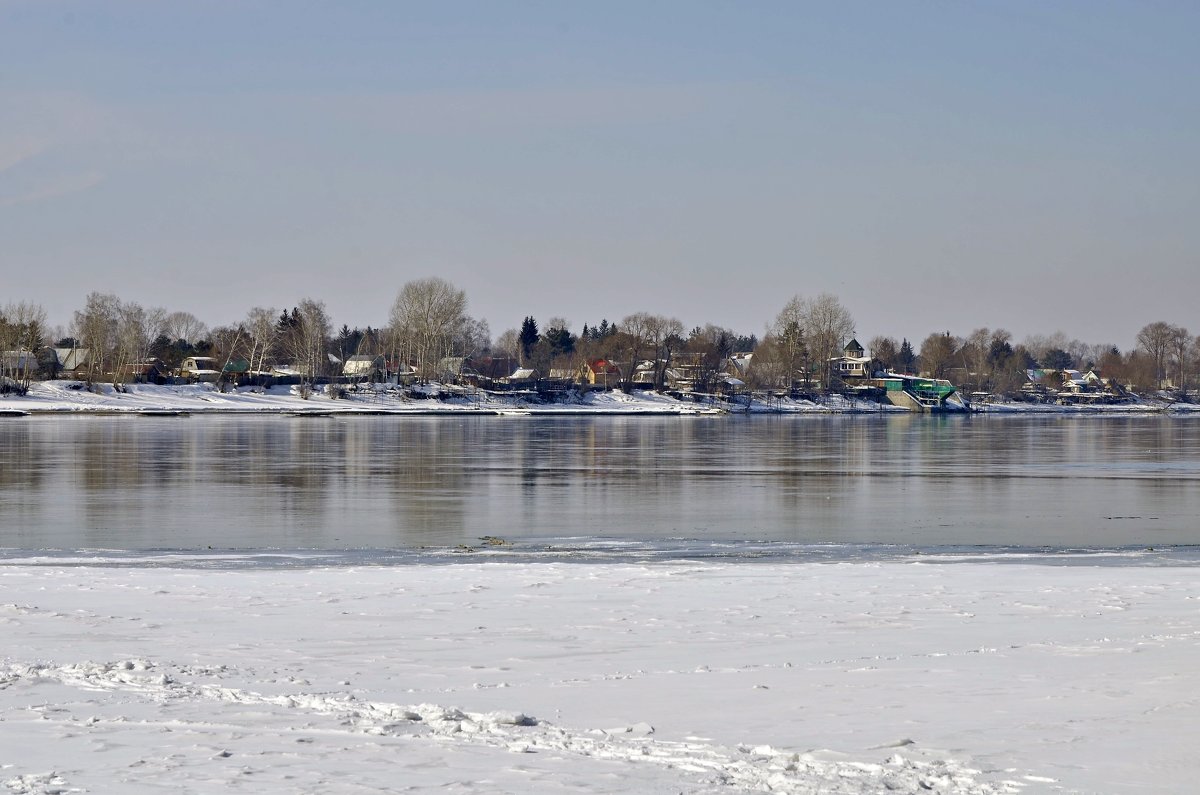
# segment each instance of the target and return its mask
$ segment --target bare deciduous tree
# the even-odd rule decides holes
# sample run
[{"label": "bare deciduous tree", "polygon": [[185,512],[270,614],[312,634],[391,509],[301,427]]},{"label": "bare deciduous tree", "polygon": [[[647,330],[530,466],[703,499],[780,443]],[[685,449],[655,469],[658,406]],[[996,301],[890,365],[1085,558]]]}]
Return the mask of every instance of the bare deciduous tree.
[{"label": "bare deciduous tree", "polygon": [[832,358],[840,354],[843,346],[855,333],[855,323],[849,311],[831,294],[823,294],[809,302],[807,308],[805,325],[812,353],[824,370],[823,384],[828,388],[832,379]]},{"label": "bare deciduous tree", "polygon": [[260,372],[264,369],[266,357],[274,344],[278,333],[278,327],[277,323],[278,311],[274,308],[253,307],[248,313],[244,325],[251,344],[248,361],[251,371]]},{"label": "bare deciduous tree", "polygon": [[107,372],[116,347],[118,334],[118,310],[121,302],[115,295],[92,292],[86,297],[84,309],[75,311],[72,327],[72,335],[79,343],[79,347],[87,350],[87,359],[85,377],[89,384]]},{"label": "bare deciduous tree", "polygon": [[1171,326],[1168,338],[1168,345],[1172,371],[1175,373],[1175,379],[1174,388],[1182,395],[1186,395],[1188,384],[1189,354],[1192,347],[1192,338],[1187,329],[1181,326]]},{"label": "bare deciduous tree", "polygon": [[992,336],[992,331],[984,326],[971,332],[963,341],[958,353],[965,375],[963,386],[969,387],[973,390],[988,391],[991,380],[990,355]]},{"label": "bare deciduous tree", "polygon": [[650,313],[645,312],[639,312],[626,316],[620,323],[621,333],[627,336],[626,344],[629,350],[629,359],[632,365],[642,359],[645,349],[650,346],[648,340],[650,333],[649,328],[652,322]]},{"label": "bare deciduous tree", "polygon": [[701,392],[710,392],[722,386],[720,379],[723,370],[734,350],[736,335],[732,330],[709,323],[702,327],[693,328],[685,342],[684,350],[691,356],[695,390]]},{"label": "bare deciduous tree", "polygon": [[1144,327],[1138,332],[1136,340],[1139,347],[1149,358],[1153,364],[1154,370],[1154,384],[1156,389],[1161,388],[1166,372],[1167,357],[1170,350],[1174,327],[1164,321],[1157,321]]},{"label": "bare deciduous tree", "polygon": [[102,376],[108,376],[115,387],[130,376],[133,365],[148,361],[155,338],[165,332],[166,312],[158,307],[147,310],[135,302],[123,302],[116,295],[93,292],[88,295],[83,309],[74,312],[73,333],[80,347],[88,350],[86,376],[89,383]]},{"label": "bare deciduous tree", "polygon": [[[1197,383],[1197,369],[1200,364],[1200,335],[1193,337],[1187,353],[1187,362],[1185,383],[1192,384]],[[1188,395],[1185,390],[1185,397]]]},{"label": "bare deciduous tree", "polygon": [[492,345],[489,325],[486,320],[465,317],[454,341],[453,348],[466,356],[490,352]]},{"label": "bare deciduous tree", "polygon": [[162,332],[172,342],[182,340],[193,345],[205,339],[208,334],[208,327],[191,313],[184,311],[178,311],[167,314],[163,319],[163,328]]},{"label": "bare deciduous tree", "polygon": [[670,368],[672,355],[683,347],[684,342],[682,338],[684,331],[683,323],[676,318],[659,315],[649,315],[647,325],[648,341],[654,348],[655,373],[654,384],[656,389],[662,389],[665,383],[666,371]]},{"label": "bare deciduous tree", "polygon": [[44,309],[39,305],[26,302],[15,302],[7,305],[0,313],[0,376],[11,380],[22,394],[27,391],[38,368],[37,353],[46,343],[46,317]]},{"label": "bare deciduous tree", "polygon": [[921,368],[923,372],[934,378],[944,378],[947,371],[951,365],[957,348],[957,341],[948,333],[950,332],[930,334],[923,342],[920,351]]},{"label": "bare deciduous tree", "polygon": [[834,373],[831,360],[839,355],[844,345],[855,334],[855,324],[852,316],[834,295],[825,293],[808,300],[796,295],[786,303],[767,333],[773,338],[774,353],[785,363],[782,369],[795,372],[795,363],[801,356],[804,360],[804,379],[808,380],[812,370],[818,372],[825,389],[831,388]]},{"label": "bare deciduous tree", "polygon": [[303,299],[293,312],[294,326],[287,338],[288,351],[301,373],[303,392],[307,397],[312,380],[323,374],[328,366],[327,347],[331,324],[323,302],[310,299]]},{"label": "bare deciduous tree", "polygon": [[518,339],[518,333],[516,329],[508,329],[501,334],[495,341],[492,346],[493,353],[497,356],[508,357],[516,360],[520,354],[520,345]]},{"label": "bare deciduous tree", "polygon": [[774,365],[776,385],[792,389],[799,380],[803,389],[808,390],[811,377],[811,351],[805,331],[807,303],[797,295],[790,299],[777,316],[768,333],[771,343],[767,350],[767,361]]},{"label": "bare deciduous tree", "polygon": [[656,388],[662,388],[672,352],[680,349],[683,344],[682,336],[684,329],[682,322],[675,318],[643,312],[638,312],[624,318],[620,324],[621,334],[625,334],[625,348],[628,352],[629,364],[628,380],[632,380],[634,368],[648,356],[652,357],[653,367],[653,381]]},{"label": "bare deciduous tree", "polygon": [[147,362],[150,357],[150,350],[155,340],[163,331],[166,312],[160,308],[145,309],[135,302],[118,302],[116,306],[117,330],[117,339],[116,352],[113,362],[113,385],[126,380],[133,374],[133,368]]},{"label": "bare deciduous tree", "polygon": [[394,348],[404,360],[415,363],[422,377],[428,379],[441,359],[451,354],[467,320],[465,293],[441,278],[432,277],[406,283],[401,289],[393,305],[390,315],[390,329]]},{"label": "bare deciduous tree", "polygon": [[890,371],[895,368],[900,346],[893,337],[885,336],[876,336],[870,340],[867,347],[871,356],[881,364],[884,370]]}]

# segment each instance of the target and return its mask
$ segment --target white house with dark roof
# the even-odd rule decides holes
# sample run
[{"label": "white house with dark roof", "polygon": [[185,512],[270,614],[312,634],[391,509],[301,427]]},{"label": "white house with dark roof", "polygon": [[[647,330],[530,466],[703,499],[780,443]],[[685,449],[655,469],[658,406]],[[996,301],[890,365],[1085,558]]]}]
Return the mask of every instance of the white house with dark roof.
[{"label": "white house with dark roof", "polygon": [[831,358],[832,369],[842,380],[868,378],[872,376],[871,368],[872,358],[865,355],[865,350],[855,339],[851,339],[844,347],[842,355]]}]

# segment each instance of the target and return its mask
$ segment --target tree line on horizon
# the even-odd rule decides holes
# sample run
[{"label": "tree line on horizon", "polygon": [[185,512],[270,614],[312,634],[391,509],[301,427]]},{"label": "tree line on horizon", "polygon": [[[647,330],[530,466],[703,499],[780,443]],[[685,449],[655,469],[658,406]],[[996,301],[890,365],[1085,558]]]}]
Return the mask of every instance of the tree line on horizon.
[{"label": "tree line on horizon", "polygon": [[[649,362],[654,385],[661,388],[673,363],[686,359],[701,375],[701,387],[715,382],[735,354],[752,354],[752,365],[736,373],[751,389],[813,388],[832,392],[841,386],[833,361],[857,332],[853,316],[834,294],[790,298],[760,337],[710,323],[688,329],[675,317],[639,311],[612,322],[605,318],[584,322],[577,334],[567,319],[553,316],[541,323],[531,314],[493,339],[487,322],[468,315],[466,292],[434,276],[405,283],[396,294],[386,327],[333,327],[323,301],[305,298],[289,309],[253,307],[240,323],[211,327],[189,312],[144,307],[109,293],[91,292],[67,328],[50,329],[40,305],[13,301],[0,309],[0,388],[27,388],[31,380],[58,375],[52,348],[87,349],[86,370],[75,375],[89,381],[131,381],[139,365],[154,360],[175,371],[188,356],[209,356],[220,362],[241,361],[257,373],[278,362],[315,378],[337,376],[339,364],[354,356],[380,357],[392,367],[406,367],[420,379],[437,380],[440,363],[452,357],[496,362],[502,360],[542,373],[578,371],[585,363],[604,359],[631,369],[636,363]],[[1064,335],[1032,336],[1017,344],[1006,329],[977,328],[963,336],[934,330],[916,347],[907,339],[879,335],[866,342],[867,352],[883,370],[952,380],[962,390],[1000,395],[1018,394],[1033,370],[1092,370],[1142,393],[1168,388],[1184,393],[1197,381],[1200,341],[1182,326],[1155,320],[1141,329],[1133,349],[1125,352],[1110,344],[1088,344]]]}]

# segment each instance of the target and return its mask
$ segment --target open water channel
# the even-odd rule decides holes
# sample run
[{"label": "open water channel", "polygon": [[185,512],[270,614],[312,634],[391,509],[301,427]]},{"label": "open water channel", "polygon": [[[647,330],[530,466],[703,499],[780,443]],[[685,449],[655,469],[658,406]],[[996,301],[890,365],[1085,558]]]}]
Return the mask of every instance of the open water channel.
[{"label": "open water channel", "polygon": [[690,548],[764,541],[844,547],[1096,549],[1200,544],[1200,418],[840,416],[689,417],[225,417],[39,416],[0,420],[0,546],[12,550],[255,550],[408,550],[478,545],[482,536],[497,536],[526,547],[570,539]]}]

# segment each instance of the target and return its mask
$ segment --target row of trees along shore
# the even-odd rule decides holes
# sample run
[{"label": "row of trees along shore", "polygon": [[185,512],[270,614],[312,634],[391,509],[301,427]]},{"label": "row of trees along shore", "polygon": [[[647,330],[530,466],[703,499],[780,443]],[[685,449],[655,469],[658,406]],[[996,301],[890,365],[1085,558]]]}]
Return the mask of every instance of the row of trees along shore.
[{"label": "row of trees along shore", "polygon": [[[53,349],[87,350],[84,366],[70,375],[89,383],[137,381],[148,362],[157,362],[163,372],[177,371],[186,356],[208,356],[223,364],[238,361],[254,374],[285,365],[309,379],[337,378],[352,355],[378,358],[392,374],[401,368],[425,381],[445,379],[444,362],[453,357],[535,370],[540,376],[579,372],[584,363],[603,359],[617,364],[627,382],[635,364],[649,361],[652,385],[662,387],[671,366],[689,361],[698,391],[715,387],[735,354],[753,353],[751,366],[733,373],[751,389],[837,390],[841,385],[831,361],[857,333],[854,318],[835,296],[794,297],[784,305],[761,339],[710,323],[687,330],[677,318],[640,311],[612,323],[606,318],[584,322],[577,332],[567,319],[553,316],[541,323],[531,315],[493,340],[487,322],[468,315],[466,293],[441,278],[411,280],[398,291],[385,328],[343,326],[335,332],[323,302],[306,298],[290,309],[253,307],[239,323],[210,327],[189,312],[145,307],[107,293],[91,292],[67,328],[49,328],[43,308],[27,301],[9,303],[0,310],[0,389],[25,391],[34,379],[59,377],[62,364]],[[1004,396],[1020,394],[1032,368],[1093,370],[1142,394],[1167,389],[1183,394],[1199,381],[1200,341],[1181,326],[1159,321],[1150,323],[1139,332],[1134,350],[1122,351],[1110,344],[1088,344],[1059,333],[1015,341],[1006,330],[981,328],[962,336],[934,330],[916,347],[907,339],[879,335],[865,344],[880,369],[950,379],[964,391]]]}]

